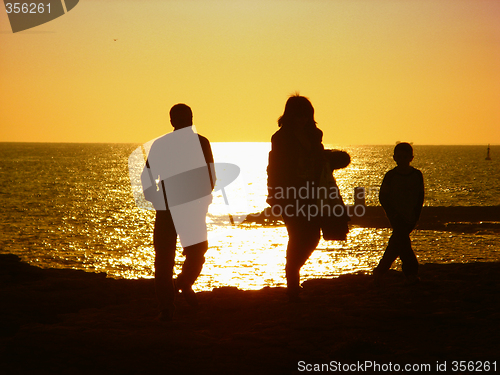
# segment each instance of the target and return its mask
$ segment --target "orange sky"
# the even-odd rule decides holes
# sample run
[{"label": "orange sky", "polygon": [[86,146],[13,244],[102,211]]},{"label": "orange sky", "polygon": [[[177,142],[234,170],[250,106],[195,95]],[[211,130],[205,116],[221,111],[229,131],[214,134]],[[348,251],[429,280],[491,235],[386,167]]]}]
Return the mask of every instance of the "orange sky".
[{"label": "orange sky", "polygon": [[192,106],[197,130],[213,141],[269,141],[288,96],[297,91],[310,98],[316,110],[316,119],[325,136],[324,142],[342,145],[371,144],[393,144],[398,140],[426,144],[500,144],[500,1],[494,0],[233,0],[229,1],[183,0],[82,0],[75,8],[64,16],[32,29],[13,34],[2,2],[0,6],[0,141],[73,142],[145,142],[171,130],[167,112],[174,103],[183,102]]}]

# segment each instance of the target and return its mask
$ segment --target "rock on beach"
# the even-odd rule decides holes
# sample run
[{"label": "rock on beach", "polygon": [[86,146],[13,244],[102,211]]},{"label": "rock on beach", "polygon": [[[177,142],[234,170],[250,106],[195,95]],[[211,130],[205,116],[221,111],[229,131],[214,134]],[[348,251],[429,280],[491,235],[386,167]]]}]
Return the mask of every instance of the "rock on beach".
[{"label": "rock on beach", "polygon": [[303,283],[302,302],[288,303],[284,288],[266,288],[256,291],[244,291],[230,286],[198,293],[201,308],[193,312],[181,297],[178,301],[175,317],[171,323],[158,321],[153,279],[129,280],[108,278],[104,275],[75,270],[43,269],[24,263],[15,255],[3,254],[0,258],[0,363],[5,374],[147,374],[154,373],[177,374],[199,373],[206,374],[281,374],[300,373],[298,364],[350,364],[368,361],[380,364],[430,364],[435,371],[436,364],[446,361],[449,370],[453,361],[466,360],[496,361],[499,367],[500,299],[500,263],[440,264],[421,264],[421,283],[408,287],[401,272],[390,271],[378,288],[373,285],[370,276],[360,273],[341,276],[337,278],[308,280]]}]

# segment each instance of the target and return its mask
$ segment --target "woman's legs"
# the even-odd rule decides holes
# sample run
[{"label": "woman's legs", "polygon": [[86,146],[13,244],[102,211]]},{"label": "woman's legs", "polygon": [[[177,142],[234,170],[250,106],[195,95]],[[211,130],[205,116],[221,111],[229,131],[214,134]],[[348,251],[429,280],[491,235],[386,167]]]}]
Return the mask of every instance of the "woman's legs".
[{"label": "woman's legs", "polygon": [[314,219],[308,220],[304,217],[290,216],[282,215],[288,232],[289,238],[287,249],[286,262],[286,273],[288,293],[291,298],[295,298],[298,294],[300,290],[300,270],[317,246],[320,239],[320,227],[318,221]]}]

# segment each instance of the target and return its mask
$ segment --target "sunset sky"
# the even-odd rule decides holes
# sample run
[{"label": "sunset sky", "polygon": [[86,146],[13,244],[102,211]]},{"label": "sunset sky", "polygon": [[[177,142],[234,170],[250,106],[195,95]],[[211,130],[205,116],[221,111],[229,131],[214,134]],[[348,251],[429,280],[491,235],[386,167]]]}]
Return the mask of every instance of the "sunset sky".
[{"label": "sunset sky", "polygon": [[500,144],[500,1],[495,0],[163,0],[82,0],[72,11],[50,22],[22,32],[12,33],[3,2],[0,6],[0,141],[43,142],[145,142],[171,130],[167,114],[172,105],[181,102],[191,106],[198,131],[213,141],[269,141],[289,95],[297,91],[310,98],[315,108],[318,125],[324,132],[324,142],[341,145],[393,144],[398,140],[424,144]]}]

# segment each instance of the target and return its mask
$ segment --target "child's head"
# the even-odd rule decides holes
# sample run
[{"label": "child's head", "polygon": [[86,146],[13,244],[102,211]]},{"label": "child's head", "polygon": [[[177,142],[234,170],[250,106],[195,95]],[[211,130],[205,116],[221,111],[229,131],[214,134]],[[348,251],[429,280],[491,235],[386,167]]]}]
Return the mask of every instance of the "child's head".
[{"label": "child's head", "polygon": [[397,144],[394,149],[394,154],[393,158],[399,167],[400,166],[406,166],[410,164],[410,163],[413,159],[413,150],[412,146],[408,143],[404,142]]}]

